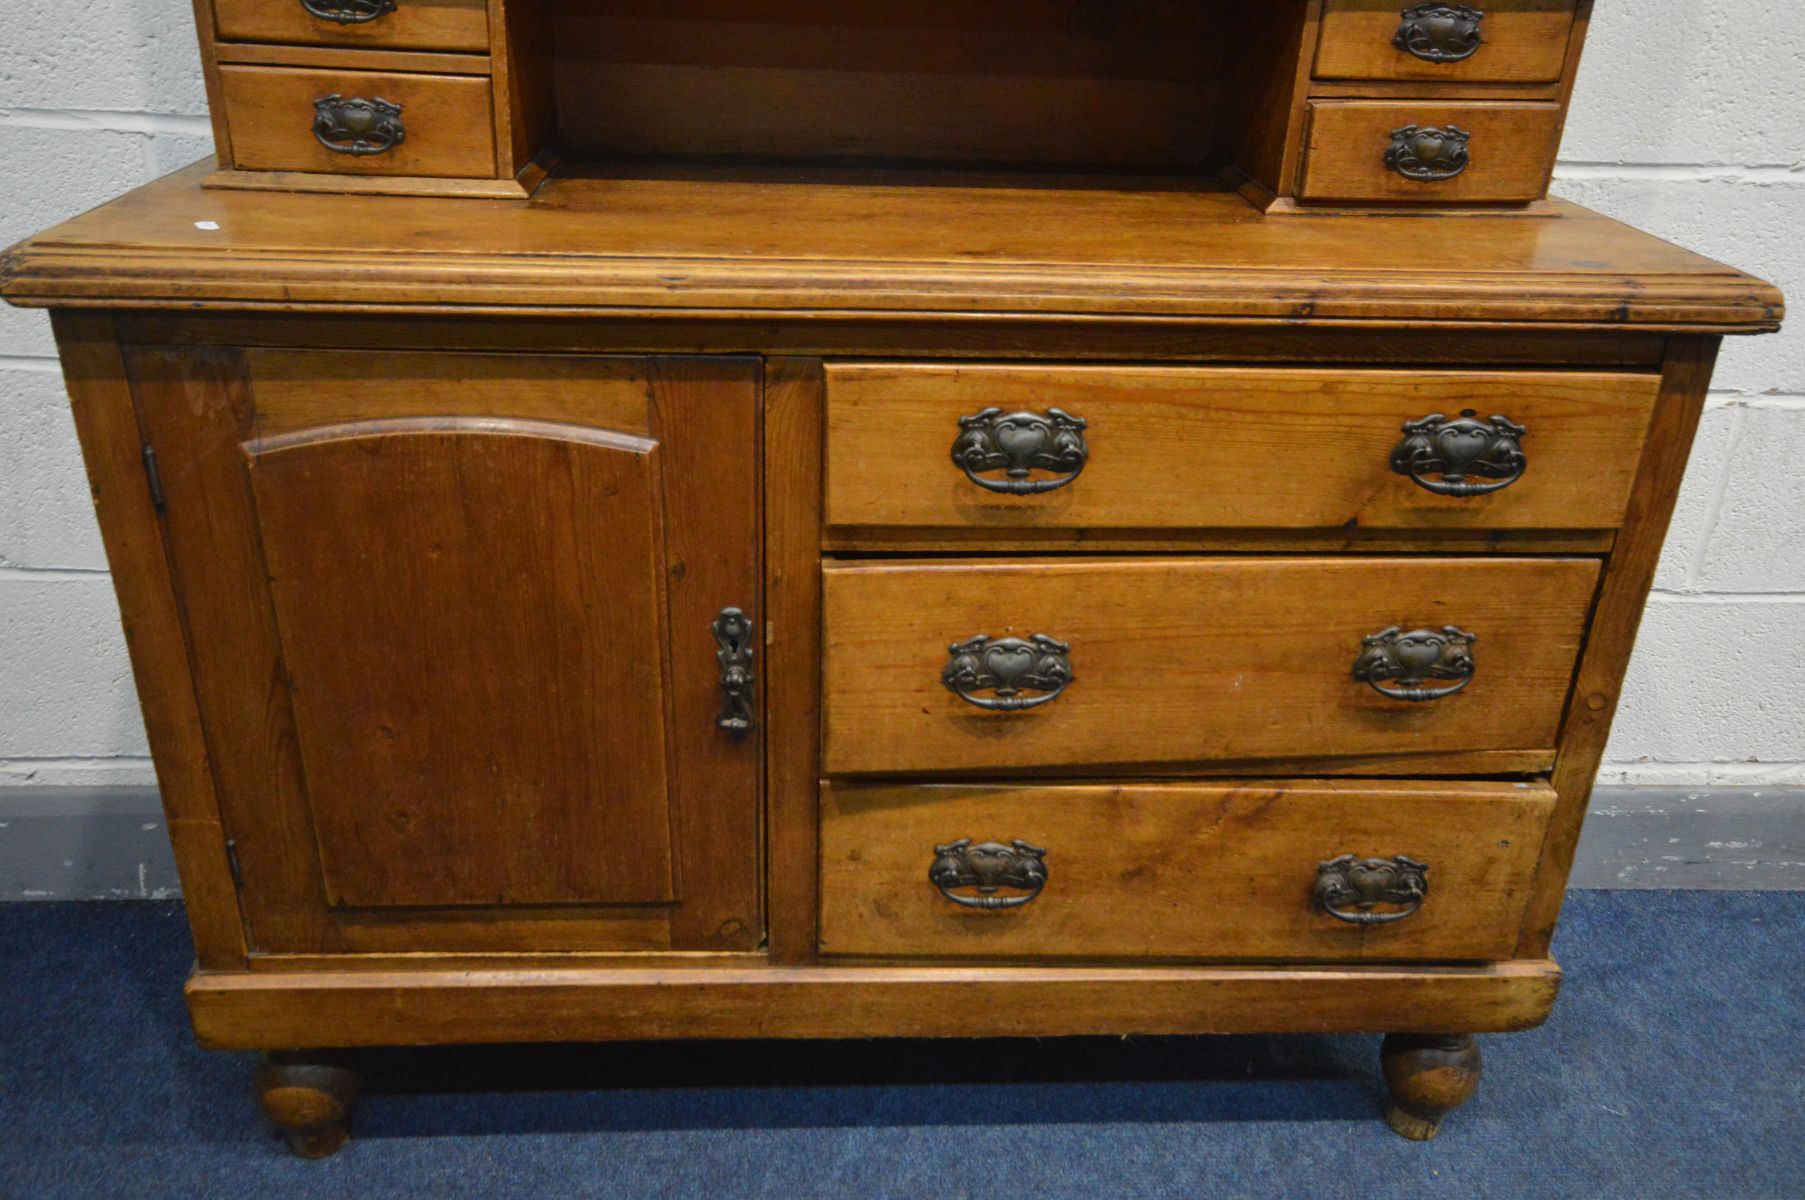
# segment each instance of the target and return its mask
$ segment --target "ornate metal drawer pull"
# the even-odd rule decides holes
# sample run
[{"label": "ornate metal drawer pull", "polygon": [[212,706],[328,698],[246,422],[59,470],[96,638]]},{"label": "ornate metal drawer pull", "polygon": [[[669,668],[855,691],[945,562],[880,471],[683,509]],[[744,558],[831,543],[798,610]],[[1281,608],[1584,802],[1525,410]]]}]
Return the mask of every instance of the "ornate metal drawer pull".
[{"label": "ornate metal drawer pull", "polygon": [[334,152],[356,156],[366,156],[384,153],[405,141],[406,133],[401,117],[402,107],[381,98],[345,98],[337,93],[316,100],[312,132],[322,146]]},{"label": "ornate metal drawer pull", "polygon": [[[1391,699],[1415,702],[1439,700],[1463,690],[1472,680],[1476,669],[1472,649],[1477,636],[1450,625],[1438,631],[1421,629],[1405,632],[1398,626],[1364,638],[1363,647],[1353,667],[1353,679],[1369,684],[1374,690]],[[1429,680],[1452,680],[1450,687],[1425,686]],[[1393,681],[1399,686],[1384,686]]]},{"label": "ornate metal drawer pull", "polygon": [[[1337,920],[1360,925],[1380,925],[1404,920],[1419,910],[1427,896],[1426,864],[1401,855],[1388,859],[1375,858],[1362,860],[1350,853],[1320,864],[1314,891],[1314,902],[1319,909]],[[1375,911],[1380,905],[1401,907],[1399,911]]]},{"label": "ornate metal drawer pull", "polygon": [[1468,144],[1471,134],[1451,124],[1444,127],[1411,125],[1391,132],[1390,143],[1384,154],[1384,165],[1405,178],[1421,182],[1433,182],[1451,179],[1463,172],[1470,163]]},{"label": "ornate metal drawer pull", "polygon": [[300,4],[307,13],[318,19],[346,25],[368,23],[396,11],[396,0],[300,0]]},{"label": "ornate metal drawer pull", "polygon": [[[1004,414],[1000,408],[992,407],[960,419],[961,432],[952,445],[951,458],[974,484],[991,491],[1019,495],[1043,493],[1068,485],[1080,475],[1089,457],[1083,432],[1088,422],[1054,407],[1045,416],[1027,411]],[[1062,473],[1053,478],[1031,478],[1035,469]],[[1005,470],[1005,478],[986,478],[978,472]]]},{"label": "ornate metal drawer pull", "polygon": [[[1040,633],[1026,641],[1016,638],[992,639],[985,634],[949,646],[950,658],[941,675],[945,686],[970,704],[989,710],[1011,712],[1037,707],[1056,699],[1074,678],[1068,656],[1070,646]],[[978,690],[995,692],[991,698],[972,694]],[[1025,689],[1039,694],[1022,695]]]},{"label": "ornate metal drawer pull", "polygon": [[1424,3],[1403,10],[1399,28],[1394,38],[1394,45],[1417,58],[1434,63],[1453,63],[1471,57],[1484,42],[1481,28],[1484,12],[1470,6]]},{"label": "ornate metal drawer pull", "polygon": [[[946,899],[965,907],[992,910],[1020,907],[1036,899],[1047,883],[1048,874],[1044,859],[1047,851],[1016,838],[1008,846],[992,842],[975,844],[968,838],[935,847],[935,858],[927,877]],[[976,889],[976,896],[955,892],[959,888]],[[1010,894],[998,894],[1004,889],[1011,889]]]},{"label": "ornate metal drawer pull", "polygon": [[[1404,439],[1394,448],[1390,461],[1393,472],[1410,477],[1418,486],[1439,495],[1463,498],[1489,494],[1510,486],[1522,476],[1527,466],[1521,443],[1527,428],[1497,414],[1482,422],[1473,409],[1466,409],[1454,420],[1437,413],[1402,425]],[[1474,482],[1475,477],[1495,482]]]},{"label": "ornate metal drawer pull", "polygon": [[743,733],[752,727],[752,711],[755,677],[752,665],[754,653],[752,624],[739,608],[730,607],[722,610],[711,626],[718,648],[716,657],[719,665],[722,703],[715,725],[724,730]]}]

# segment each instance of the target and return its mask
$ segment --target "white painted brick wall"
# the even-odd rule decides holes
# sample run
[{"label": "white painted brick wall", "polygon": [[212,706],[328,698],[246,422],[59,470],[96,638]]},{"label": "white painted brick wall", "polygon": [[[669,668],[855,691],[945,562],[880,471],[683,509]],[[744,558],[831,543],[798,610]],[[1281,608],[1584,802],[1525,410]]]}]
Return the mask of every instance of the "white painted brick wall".
[{"label": "white painted brick wall", "polygon": [[[1556,192],[1773,280],[1786,290],[1800,313],[1779,337],[1727,341],[1610,750],[1607,781],[1659,784],[1805,783],[1805,430],[1805,5],[1738,0],[1600,0],[1562,156]],[[0,784],[146,782],[152,778],[103,560],[43,316],[0,306]],[[8,0],[0,64],[0,246],[76,213],[211,151],[188,0]]]}]

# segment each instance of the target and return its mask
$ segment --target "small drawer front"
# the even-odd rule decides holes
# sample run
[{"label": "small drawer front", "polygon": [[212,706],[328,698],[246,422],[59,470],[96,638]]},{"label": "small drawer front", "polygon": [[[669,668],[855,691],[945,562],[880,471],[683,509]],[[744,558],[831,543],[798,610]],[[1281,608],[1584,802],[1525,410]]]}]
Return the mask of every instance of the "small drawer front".
[{"label": "small drawer front", "polygon": [[1434,80],[1455,83],[1553,84],[1563,73],[1578,0],[1475,0],[1470,4],[1419,4],[1390,0],[1326,0],[1314,73],[1318,79],[1362,81]]},{"label": "small drawer front", "polygon": [[1612,528],[1621,522],[1658,390],[1657,376],[1585,372],[1238,369],[830,364],[827,370],[826,519],[839,536],[855,542],[861,529],[933,539],[934,531],[1270,529],[1431,531]]},{"label": "small drawer front", "polygon": [[[1563,118],[1559,104],[1531,103],[1349,100],[1310,102],[1301,199],[1322,201],[1445,204],[1527,202],[1543,197],[1550,181]],[[1390,266],[1408,266],[1410,254],[1438,255],[1433,244],[1419,247],[1390,247]]]},{"label": "small drawer front", "polygon": [[490,85],[488,78],[365,72],[338,72],[250,66],[222,66],[220,75],[235,163],[237,169],[396,176],[484,178],[496,175]]},{"label": "small drawer front", "polygon": [[930,772],[1017,768],[1078,772],[1089,768],[1166,769],[1274,759],[1324,761],[1396,754],[1405,773],[1447,774],[1450,753],[1512,752],[1503,769],[1544,769],[1549,763],[1599,570],[1595,562],[1569,559],[1311,558],[829,565],[824,569],[824,770],[830,774]]},{"label": "small drawer front", "polygon": [[447,51],[485,52],[489,51],[488,0],[214,0],[215,28],[220,41]]},{"label": "small drawer front", "polygon": [[1009,961],[1032,957],[1176,959],[1492,959],[1512,956],[1555,795],[1544,783],[1250,782],[1217,784],[1045,785],[825,785],[822,791],[820,925],[823,952],[832,955]]}]

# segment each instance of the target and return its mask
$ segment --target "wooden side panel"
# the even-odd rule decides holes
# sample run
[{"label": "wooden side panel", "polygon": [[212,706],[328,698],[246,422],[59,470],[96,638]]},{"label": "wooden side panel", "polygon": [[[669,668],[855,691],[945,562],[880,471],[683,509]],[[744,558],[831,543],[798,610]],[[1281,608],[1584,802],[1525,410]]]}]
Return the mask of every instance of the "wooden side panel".
[{"label": "wooden side panel", "polygon": [[[1115,958],[1487,959],[1511,956],[1555,793],[1544,784],[1257,782],[1216,785],[1028,786],[981,785],[823,785],[821,939],[824,954],[942,959]],[[1311,903],[1319,864],[1345,854],[1388,860],[1400,854],[1427,865],[1428,894],[1417,912],[1390,925],[1357,925],[1334,919]],[[975,843],[1025,841],[1045,851],[1046,886],[1020,907],[987,910],[951,903],[927,877],[939,847],[968,837]]]},{"label": "wooden side panel", "polygon": [[[222,96],[231,130],[235,167],[241,170],[317,172],[330,174],[494,178],[495,172],[490,80],[483,77],[320,70],[239,65],[220,67]],[[379,97],[401,106],[406,140],[380,154],[356,155],[335,152],[320,144],[313,132],[316,99],[335,94],[350,97]]]},{"label": "wooden side panel", "polygon": [[[874,364],[835,364],[828,368],[827,516],[830,526],[1004,531],[1247,528],[1410,531],[1610,528],[1621,520],[1659,385],[1657,376],[1568,372],[1283,370]],[[993,407],[1008,412],[1059,409],[1088,422],[1082,433],[1090,453],[1078,478],[1058,489],[1030,496],[993,492],[972,483],[948,455],[965,417]],[[1441,412],[1454,417],[1464,410],[1504,414],[1530,430],[1522,442],[1531,465],[1517,482],[1489,496],[1455,498],[1431,493],[1389,467],[1403,423]]]},{"label": "wooden side panel", "polygon": [[570,150],[612,154],[735,155],[979,162],[1199,166],[1210,152],[1224,45],[1216,7],[1174,0],[1124,0],[1075,6],[1062,0],[1018,0],[1007,5],[975,5],[958,0],[631,0],[621,3],[555,0],[559,140]]},{"label": "wooden side panel", "polygon": [[[961,771],[1006,768],[1051,770],[1139,764],[1167,768],[1209,762],[1413,752],[1426,756],[1410,773],[1440,773],[1433,755],[1455,751],[1550,749],[1554,741],[1593,595],[1598,565],[1584,560],[1347,559],[1193,559],[830,566],[825,573],[824,770],[830,773]],[[1051,702],[1020,712],[988,711],[965,701],[941,683],[950,644],[981,636],[1027,638],[1040,633],[1068,644],[1073,682]],[[1350,676],[1364,637],[1393,627],[1437,629],[1454,624],[1477,635],[1472,684],[1445,699],[1417,704],[1386,698]]]},{"label": "wooden side panel", "polygon": [[670,720],[661,668],[666,637],[661,488],[657,442],[573,426],[515,420],[401,418],[332,426],[248,444],[246,452],[329,904],[356,906],[654,902],[673,898],[666,734]]},{"label": "wooden side panel", "polygon": [[[1311,102],[1303,177],[1299,197],[1306,200],[1445,204],[1527,202],[1546,194],[1562,129],[1563,110],[1559,104],[1424,100],[1388,101],[1344,100]],[[1469,134],[1470,165],[1452,178],[1424,181],[1407,178],[1388,168],[1383,160],[1394,131],[1413,126],[1453,126]]]},{"label": "wooden side panel", "polygon": [[1564,723],[1553,781],[1561,799],[1550,828],[1519,951],[1526,956],[1546,952],[1550,945],[1590,797],[1605,749],[1635,640],[1653,582],[1720,345],[1718,338],[1673,338],[1662,380],[1661,396],[1624,527],[1605,570],[1592,627]]},{"label": "wooden side panel", "polygon": [[348,47],[486,52],[489,47],[488,0],[403,0],[390,12],[369,22],[345,23],[316,19],[300,3],[289,0],[211,0],[221,40]]},{"label": "wooden side panel", "polygon": [[1419,80],[1446,83],[1551,83],[1561,78],[1574,21],[1576,0],[1488,0],[1483,6],[1480,47],[1469,56],[1454,62],[1427,61],[1393,44],[1400,28],[1400,9],[1410,7],[1395,0],[1326,0],[1315,67],[1317,78],[1333,80]]}]

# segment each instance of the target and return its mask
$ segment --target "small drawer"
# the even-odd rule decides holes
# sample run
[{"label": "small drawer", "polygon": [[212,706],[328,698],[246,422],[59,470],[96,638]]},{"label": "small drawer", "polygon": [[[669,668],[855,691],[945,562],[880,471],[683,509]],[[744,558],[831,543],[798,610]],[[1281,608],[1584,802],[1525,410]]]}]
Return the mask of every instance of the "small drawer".
[{"label": "small drawer", "polygon": [[[1563,127],[1559,104],[1530,103],[1348,100],[1311,102],[1300,199],[1315,201],[1447,204],[1529,202],[1545,195]],[[1425,246],[1414,252],[1431,253]]]},{"label": "small drawer", "polygon": [[480,52],[489,51],[488,0],[214,0],[216,37],[222,41],[395,49]]},{"label": "small drawer", "polygon": [[339,72],[252,66],[222,66],[219,75],[237,169],[395,176],[487,178],[496,174],[489,78],[347,71]]},{"label": "small drawer", "polygon": [[849,564],[824,568],[823,770],[829,774],[933,772],[1023,768],[1050,771],[1173,769],[1273,760],[1318,763],[1385,756],[1404,774],[1449,774],[1456,754],[1466,769],[1533,771],[1548,767],[1598,575],[1598,563],[1579,559],[1223,558]]},{"label": "small drawer", "polygon": [[1542,783],[1240,781],[1222,784],[1032,785],[825,785],[822,790],[820,928],[824,954],[929,959],[1123,958],[1154,959],[1495,959],[1512,957],[1556,794]]},{"label": "small drawer", "polygon": [[1476,0],[1471,4],[1414,4],[1397,0],[1325,0],[1314,74],[1318,79],[1361,81],[1433,80],[1454,83],[1553,84],[1563,73],[1578,0]]},{"label": "small drawer", "polygon": [[855,544],[866,531],[927,544],[951,543],[951,532],[1106,531],[1232,529],[1437,531],[1608,529],[1621,522],[1658,390],[1657,376],[1598,372],[1152,368],[845,363],[827,366],[826,520],[836,537]]}]

